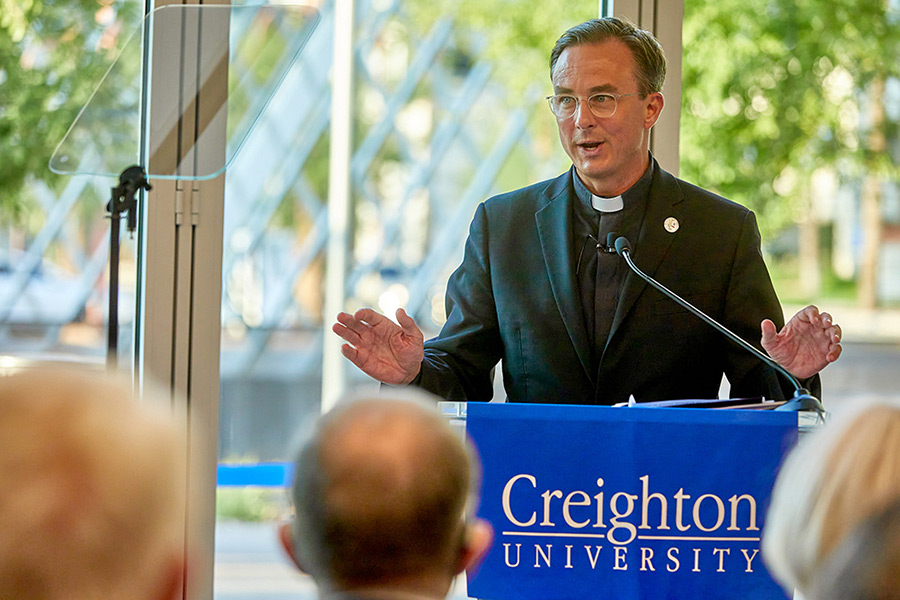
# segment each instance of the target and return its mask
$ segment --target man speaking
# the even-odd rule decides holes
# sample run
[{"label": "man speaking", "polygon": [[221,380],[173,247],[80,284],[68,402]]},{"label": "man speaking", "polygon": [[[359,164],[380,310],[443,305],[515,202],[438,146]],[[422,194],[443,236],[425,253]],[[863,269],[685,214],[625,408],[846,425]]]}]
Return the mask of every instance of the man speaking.
[{"label": "man speaking", "polygon": [[414,384],[451,401],[489,401],[493,395],[492,370],[502,358],[503,382],[510,402],[612,405],[633,398],[638,402],[716,397],[723,373],[729,380],[732,397],[791,397],[793,387],[770,368],[638,278],[606,244],[610,232],[630,239],[634,261],[641,269],[746,340],[758,340],[771,357],[817,393],[819,370],[840,356],[841,328],[813,305],[800,311],[786,324],[760,250],[760,236],[753,212],[664,172],[649,151],[649,136],[664,107],[661,91],[667,68],[661,46],[650,33],[615,18],[593,19],[569,29],[558,40],[549,58],[553,93],[548,99],[563,147],[574,166],[556,178],[491,198],[478,206],[468,234],[463,261],[449,280],[446,298],[447,320],[438,336],[426,342],[413,320],[400,308],[396,323],[370,309],[339,314],[332,330],[346,341],[342,354],[374,379],[393,385]]}]

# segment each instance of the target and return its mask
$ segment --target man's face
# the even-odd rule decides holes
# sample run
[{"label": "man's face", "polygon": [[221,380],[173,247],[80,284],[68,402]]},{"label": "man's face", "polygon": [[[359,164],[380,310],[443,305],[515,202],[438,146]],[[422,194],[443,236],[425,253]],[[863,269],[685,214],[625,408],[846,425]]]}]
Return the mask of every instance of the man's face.
[{"label": "man's face", "polygon": [[648,164],[649,131],[658,118],[663,106],[662,94],[654,93],[642,98],[638,94],[618,98],[616,112],[611,117],[597,118],[587,105],[587,98],[596,93],[633,94],[639,91],[632,54],[628,47],[620,40],[609,40],[601,43],[569,47],[562,52],[552,73],[554,94],[568,94],[578,98],[578,106],[572,116],[557,120],[561,142],[582,181],[593,193],[603,196],[615,196],[628,189],[642,175]]}]

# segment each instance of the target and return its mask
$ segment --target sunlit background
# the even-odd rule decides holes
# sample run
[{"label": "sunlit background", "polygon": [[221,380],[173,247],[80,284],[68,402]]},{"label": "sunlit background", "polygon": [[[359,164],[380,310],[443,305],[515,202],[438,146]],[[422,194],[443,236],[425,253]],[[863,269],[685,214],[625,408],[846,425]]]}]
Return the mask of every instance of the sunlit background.
[{"label": "sunlit background", "polygon": [[[681,107],[669,103],[665,111],[681,111],[680,176],[750,207],[759,215],[767,261],[787,314],[810,302],[830,311],[845,328],[846,356],[823,373],[826,405],[855,397],[896,395],[900,345],[900,192],[897,165],[900,154],[900,9],[896,0],[789,1],[685,0]],[[597,15],[596,1],[416,0],[357,0],[354,44],[356,59],[351,178],[352,204],[346,310],[370,305],[387,314],[404,306],[430,336],[444,321],[443,295],[448,275],[461,259],[467,226],[477,203],[492,195],[556,175],[569,167],[544,98],[550,90],[547,58],[555,38],[569,26]],[[238,51],[267,57],[264,66],[248,67],[240,86],[230,84],[237,122],[245,86],[265,86],[283,65],[290,69],[275,98],[249,130],[248,142],[227,171],[223,271],[219,459],[224,465],[289,461],[296,428],[319,411],[322,382],[322,346],[333,316],[323,314],[327,227],[333,4],[314,2],[322,17],[299,59],[293,60],[289,37],[248,35]],[[47,167],[52,152],[140,21],[144,3],[134,0],[0,1],[0,356],[102,364],[106,346],[109,227],[105,207],[114,178],[54,175]],[[216,597],[255,598],[311,594],[311,584],[274,558],[271,522],[284,516],[287,506],[282,489],[239,485],[220,488]],[[136,239],[124,236],[120,285],[120,356],[129,357],[135,310]],[[126,93],[138,72],[119,68],[107,84]],[[348,386],[374,385],[351,368]]]}]

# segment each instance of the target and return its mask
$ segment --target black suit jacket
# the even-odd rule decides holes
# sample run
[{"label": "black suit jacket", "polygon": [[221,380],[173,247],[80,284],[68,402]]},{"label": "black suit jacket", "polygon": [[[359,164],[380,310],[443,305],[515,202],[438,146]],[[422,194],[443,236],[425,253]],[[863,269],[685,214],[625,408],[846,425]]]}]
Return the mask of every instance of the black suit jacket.
[{"label": "black suit jacket", "polygon": [[[730,379],[732,397],[790,398],[791,389],[776,373],[629,271],[625,279],[609,335],[596,374],[591,367],[590,337],[585,326],[576,278],[571,204],[573,170],[562,176],[489,199],[478,207],[471,225],[462,263],[449,279],[446,300],[448,318],[439,335],[425,343],[425,359],[415,384],[451,401],[487,401],[493,396],[492,370],[502,358],[503,381],[510,402],[609,404],[627,401],[632,394],[638,402],[672,399],[716,398],[723,373]],[[641,269],[748,341],[758,345],[761,320],[770,318],[781,328],[783,315],[760,251],[760,238],[754,214],[746,208],[683,181],[656,167],[639,236],[631,240],[633,260]],[[673,234],[663,224],[671,216],[679,223]]]}]

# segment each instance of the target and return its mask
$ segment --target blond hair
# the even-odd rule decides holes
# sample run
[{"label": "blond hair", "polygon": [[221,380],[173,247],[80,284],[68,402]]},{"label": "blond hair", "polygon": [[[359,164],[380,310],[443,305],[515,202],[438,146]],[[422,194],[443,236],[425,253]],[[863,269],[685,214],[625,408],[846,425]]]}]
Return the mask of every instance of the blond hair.
[{"label": "blond hair", "polygon": [[900,498],[900,405],[884,403],[859,407],[855,411],[811,434],[789,455],[777,478],[762,540],[763,555],[770,571],[784,586],[808,593],[820,565],[858,524]]},{"label": "blond hair", "polygon": [[147,597],[183,546],[183,437],[166,414],[158,414],[133,400],[129,383],[98,372],[41,369],[0,378],[0,589],[0,598],[39,600],[133,598]]}]

